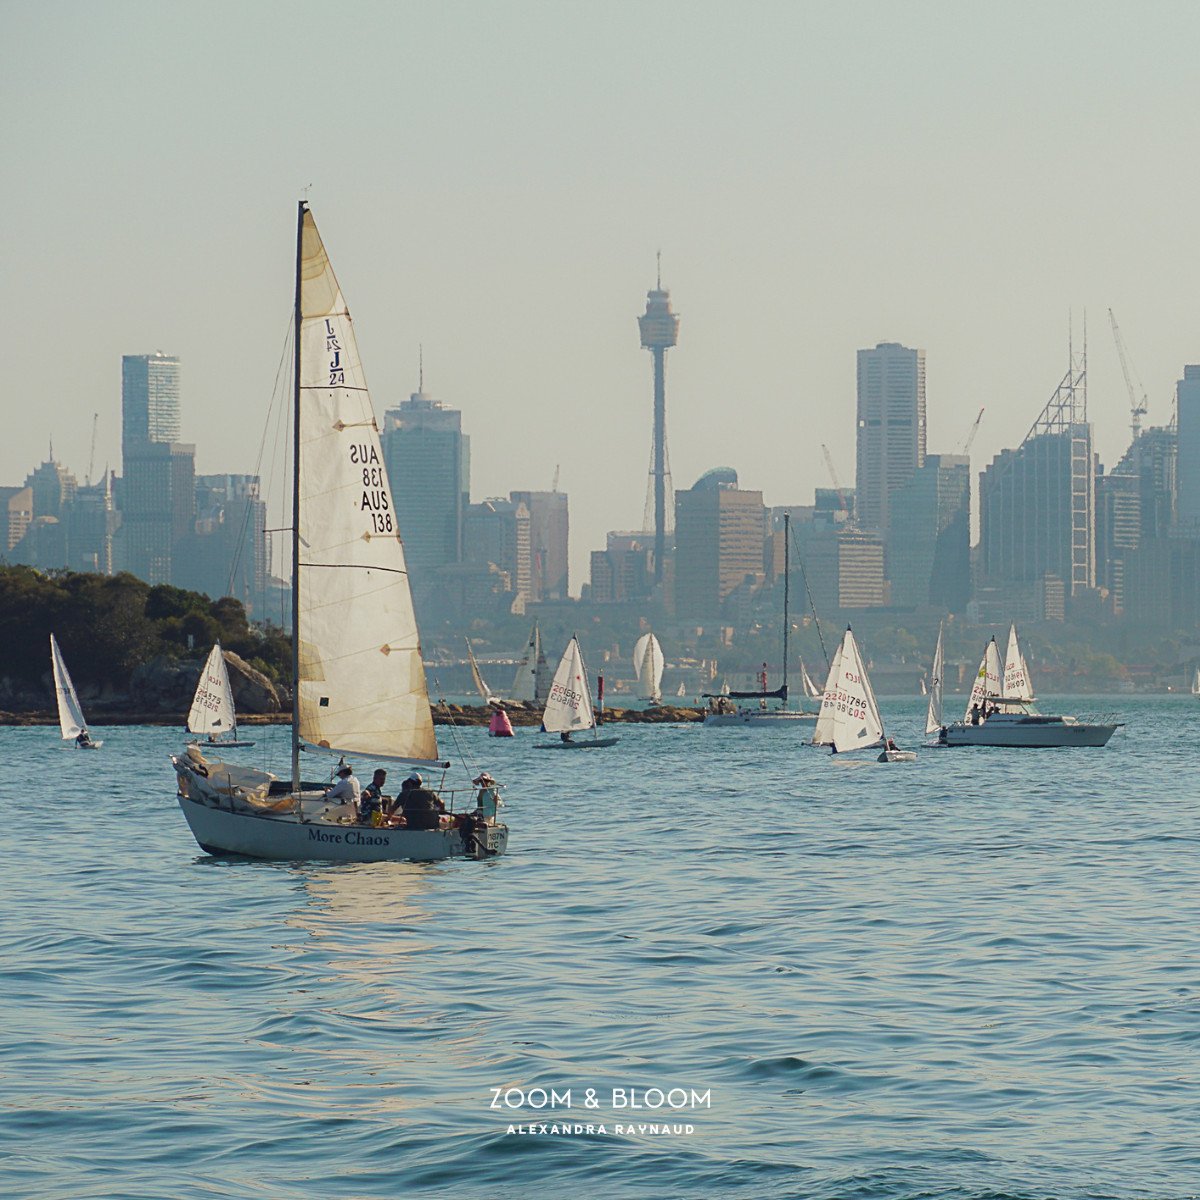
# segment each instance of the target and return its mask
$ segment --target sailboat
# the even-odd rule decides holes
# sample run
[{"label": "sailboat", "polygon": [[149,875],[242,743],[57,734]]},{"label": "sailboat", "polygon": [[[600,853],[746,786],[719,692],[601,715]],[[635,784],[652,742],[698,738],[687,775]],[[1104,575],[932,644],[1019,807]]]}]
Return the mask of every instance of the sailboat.
[{"label": "sailboat", "polygon": [[1200,666],[1197,666],[1193,678],[1191,686],[1191,691],[1192,695],[1200,698]]},{"label": "sailboat", "polygon": [[465,638],[467,647],[473,680],[485,704],[492,705],[499,703],[498,699],[492,692],[483,679],[474,655],[470,640]]},{"label": "sailboat", "polygon": [[661,684],[665,663],[661,646],[653,632],[642,635],[634,645],[633,660],[637,673],[637,697],[651,705],[660,705],[662,699]]},{"label": "sailboat", "polygon": [[927,746],[942,745],[941,734],[943,720],[942,707],[944,664],[944,627],[940,623],[939,632],[930,673],[930,680],[926,721],[926,737],[934,740],[926,742]]},{"label": "sailboat", "polygon": [[[620,739],[615,736],[601,738],[597,736],[595,717],[587,673],[577,636],[573,636],[562,656],[549,691],[543,717],[543,729],[549,733],[559,733],[560,741],[535,744],[535,748],[544,750],[563,749],[601,748],[614,745]],[[593,739],[576,742],[571,739],[571,734],[592,730]]]},{"label": "sailboat", "polygon": [[[751,727],[793,727],[814,725],[818,718],[819,713],[788,709],[788,668],[790,621],[789,603],[790,597],[790,514],[785,512],[784,549],[783,660],[783,685],[775,691],[767,691],[765,663],[761,676],[762,686],[759,692],[731,691],[724,685],[719,694],[703,694],[711,704],[704,720],[704,727],[732,726]],[[757,700],[757,706],[733,707],[732,700]],[[770,698],[780,700],[779,708],[768,709],[767,702]]]},{"label": "sailboat", "polygon": [[[294,343],[292,563],[293,693],[291,779],[283,782],[272,773],[206,757],[196,744],[174,758],[180,808],[203,851],[282,860],[438,860],[456,856],[486,857],[505,851],[509,829],[497,820],[498,786],[486,772],[456,790],[445,783],[449,763],[439,758],[407,572],[377,427],[349,313],[306,201],[298,211]],[[443,773],[433,787],[448,814],[433,828],[365,824],[353,806],[329,802],[322,785],[302,781],[300,760],[315,755],[358,758],[364,766],[397,763]]]},{"label": "sailboat", "polygon": [[1104,746],[1122,722],[1086,722],[1071,716],[1041,714],[1035,707],[1028,668],[1013,624],[1010,629],[1005,659],[1002,665],[995,636],[989,641],[969,699],[964,720],[945,726],[940,735],[945,744],[951,746],[977,745],[1015,748]]},{"label": "sailboat", "polygon": [[538,705],[545,703],[550,687],[549,671],[540,637],[539,624],[536,618],[517,669],[512,688],[510,699],[530,705]]},{"label": "sailboat", "polygon": [[815,684],[808,672],[805,663],[801,657],[799,661],[803,693],[805,697],[818,700],[822,697],[823,693],[821,689]]},{"label": "sailboat", "polygon": [[813,742],[832,745],[833,753],[838,754],[853,750],[881,748],[877,761],[894,763],[916,761],[916,752],[898,750],[887,736],[869,677],[849,625],[835,656],[823,698],[822,709]]},{"label": "sailboat", "polygon": [[92,740],[79,701],[55,636],[51,634],[50,639],[52,666],[61,734],[63,741],[72,740],[77,749],[99,749],[104,742]]},{"label": "sailboat", "polygon": [[681,681],[676,692],[676,697],[685,697],[687,693],[685,685],[683,681]]},{"label": "sailboat", "polygon": [[[218,641],[213,647],[202,671],[187,721],[188,732],[205,737],[205,749],[247,748],[254,746],[255,741],[238,740],[235,707],[222,648]],[[230,738],[219,737],[224,733],[230,733]]]}]

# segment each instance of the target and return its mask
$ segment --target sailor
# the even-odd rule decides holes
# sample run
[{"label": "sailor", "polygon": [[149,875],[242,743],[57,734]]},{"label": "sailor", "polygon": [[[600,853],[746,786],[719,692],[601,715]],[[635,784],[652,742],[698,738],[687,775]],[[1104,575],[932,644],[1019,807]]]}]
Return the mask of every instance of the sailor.
[{"label": "sailor", "polygon": [[350,765],[343,762],[338,768],[336,773],[340,780],[324,792],[325,799],[331,802],[339,802],[353,805],[357,811],[361,790],[361,786]]},{"label": "sailor", "polygon": [[430,790],[424,787],[424,782],[420,774],[414,771],[405,782],[407,786],[402,789],[400,799],[406,826],[411,829],[437,829],[440,825],[441,814],[446,810],[443,802]]},{"label": "sailor", "polygon": [[376,769],[373,774],[372,782],[361,792],[359,800],[359,816],[362,821],[372,822],[374,815],[381,812],[383,796],[382,790],[386,782],[386,771],[382,769]]},{"label": "sailor", "polygon": [[560,734],[560,740],[564,743],[571,743],[572,741],[571,735],[569,731],[562,731]]},{"label": "sailor", "polygon": [[84,728],[77,736],[75,740],[78,748],[89,748],[91,745],[90,733]]}]

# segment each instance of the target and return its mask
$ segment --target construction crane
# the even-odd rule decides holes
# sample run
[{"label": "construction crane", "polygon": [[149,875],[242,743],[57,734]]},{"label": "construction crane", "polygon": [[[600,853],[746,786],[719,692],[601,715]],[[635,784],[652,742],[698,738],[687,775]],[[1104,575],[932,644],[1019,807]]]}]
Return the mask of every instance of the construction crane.
[{"label": "construction crane", "polygon": [[95,453],[98,419],[98,413],[94,414],[92,437],[88,471],[85,480],[85,486],[90,486],[90,481],[93,472]]},{"label": "construction crane", "polygon": [[981,406],[980,410],[971,427],[962,445],[961,454],[967,455],[980,426],[985,409]]},{"label": "construction crane", "polygon": [[822,451],[824,455],[827,467],[836,492],[841,510],[846,512],[848,516],[850,512],[838,479],[834,466],[832,458],[825,444],[822,444]]},{"label": "construction crane", "polygon": [[[1108,312],[1119,357],[1131,404],[1131,425],[1133,440],[1137,440],[1140,430],[1140,418],[1146,415],[1148,410],[1148,398],[1134,367],[1128,357],[1123,338],[1111,307]],[[1139,390],[1141,394],[1140,402],[1138,398]],[[1137,382],[1136,390],[1134,382],[1135,378]]]}]

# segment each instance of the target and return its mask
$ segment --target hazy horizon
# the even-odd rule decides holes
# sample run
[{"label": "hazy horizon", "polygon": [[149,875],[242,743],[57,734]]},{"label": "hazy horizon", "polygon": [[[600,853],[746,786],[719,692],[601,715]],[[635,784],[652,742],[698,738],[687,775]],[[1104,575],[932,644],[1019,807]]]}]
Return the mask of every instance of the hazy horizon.
[{"label": "hazy horizon", "polygon": [[1107,319],[1112,307],[1151,402],[1145,425],[1169,422],[1174,383],[1200,354],[1194,301],[1185,301],[1199,181],[1191,136],[1200,86],[1192,59],[1200,12],[1191,6],[905,4],[678,4],[211,4],[5,5],[9,179],[2,318],[17,346],[6,379],[14,426],[0,451],[0,484],[20,484],[54,446],[55,456],[83,479],[95,412],[100,413],[95,472],[120,465],[121,356],[162,350],[183,360],[183,441],[196,442],[198,473],[253,472],[291,310],[295,203],[305,190],[351,309],[378,415],[417,390],[418,345],[424,345],[425,390],[460,411],[472,442],[472,500],[550,486],[557,465],[571,505],[571,590],[576,595],[606,531],[641,525],[650,447],[651,364],[636,331],[661,248],[663,281],[681,318],[679,345],[667,355],[668,445],[677,490],[721,464],[772,505],[811,503],[814,487],[830,486],[820,447],[828,443],[843,486],[854,486],[855,351],[887,340],[926,350],[929,453],[955,453],[982,404],[987,411],[971,452],[973,477],[1002,447],[1018,445],[1066,369],[1069,312],[1078,346],[1087,310],[1091,417],[1102,462],[1111,469],[1129,441],[1129,402]]}]

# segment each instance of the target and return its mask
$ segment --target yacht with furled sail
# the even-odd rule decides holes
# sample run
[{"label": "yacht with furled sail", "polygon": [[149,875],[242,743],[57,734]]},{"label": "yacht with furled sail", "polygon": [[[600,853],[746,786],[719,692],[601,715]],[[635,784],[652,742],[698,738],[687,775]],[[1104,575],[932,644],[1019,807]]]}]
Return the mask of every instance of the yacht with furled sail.
[{"label": "yacht with furled sail", "polygon": [[1037,709],[1030,683],[1030,674],[1013,624],[1010,629],[1006,655],[1002,666],[995,636],[989,641],[972,689],[964,720],[943,726],[940,736],[946,746],[986,746],[1016,748],[1081,747],[1103,747],[1123,722],[1107,719],[1087,721],[1071,716],[1041,714]]},{"label": "yacht with furled sail", "polygon": [[104,741],[92,741],[80,703],[57,641],[52,632],[50,640],[52,667],[61,735],[63,741],[73,741],[75,749],[99,749]]},{"label": "yacht with furled sail", "polygon": [[[807,728],[816,724],[819,713],[815,711],[795,710],[788,708],[788,672],[790,617],[790,513],[784,513],[784,542],[783,667],[781,687],[773,691],[767,691],[767,672],[765,663],[759,675],[760,691],[731,691],[725,686],[716,694],[705,693],[703,698],[709,701],[709,709],[704,718],[704,727],[738,727]],[[768,700],[779,700],[778,707],[768,708]],[[754,701],[756,704],[736,705],[732,701]]]},{"label": "yacht with furled sail", "polygon": [[[534,749],[545,750],[603,748],[615,745],[620,738],[612,736],[602,738],[598,736],[589,680],[577,636],[573,636],[562,656],[549,691],[543,715],[543,732],[560,734],[558,742],[536,743]],[[574,741],[572,735],[590,730],[593,738]]]},{"label": "yacht with furled sail", "polygon": [[851,751],[880,749],[877,761],[891,763],[916,761],[916,752],[900,750],[886,732],[871,683],[851,628],[849,626],[836,652],[822,700],[822,709],[813,738],[814,744],[830,745],[834,754],[841,754]]},{"label": "yacht with furled sail", "polygon": [[[498,785],[486,772],[457,788],[447,782],[448,763],[438,754],[410,588],[378,432],[350,316],[307,203],[301,201],[298,214],[294,340],[292,564],[293,684],[291,779],[283,782],[272,773],[209,757],[194,743],[173,759],[180,807],[199,846],[208,853],[283,860],[430,861],[459,856],[488,857],[505,851],[509,829],[497,819]],[[300,762],[330,755],[344,773],[351,755],[363,764],[401,764],[441,775],[421,799],[428,809],[409,826],[403,817],[364,819],[352,804],[331,802],[322,784],[303,781]]]},{"label": "yacht with furled sail", "polygon": [[222,648],[218,640],[214,645],[202,670],[187,721],[187,731],[204,739],[203,749],[221,751],[228,749],[253,747],[256,743],[239,739],[234,701]]}]

